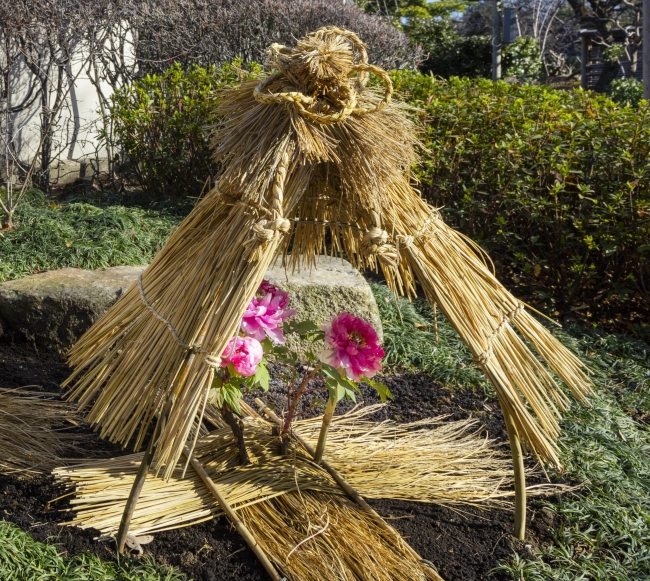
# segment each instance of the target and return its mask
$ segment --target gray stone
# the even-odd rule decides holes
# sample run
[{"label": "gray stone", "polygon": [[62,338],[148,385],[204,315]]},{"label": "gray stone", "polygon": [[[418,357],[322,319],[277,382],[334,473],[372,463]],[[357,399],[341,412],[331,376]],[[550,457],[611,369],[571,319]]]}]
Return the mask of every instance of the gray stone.
[{"label": "gray stone", "polygon": [[[383,331],[377,305],[369,285],[365,279],[350,263],[339,258],[335,259],[325,256],[320,256],[316,268],[308,269],[304,268],[299,272],[292,272],[277,265],[268,270],[265,276],[271,283],[288,292],[291,298],[290,307],[297,310],[294,321],[312,321],[319,325],[330,320],[342,311],[346,311],[368,321],[376,330],[381,341],[383,338]],[[304,355],[305,345],[301,344],[297,336],[289,336],[286,345]],[[313,348],[316,353],[320,351],[322,345],[315,345]]]},{"label": "gray stone", "polygon": [[[0,284],[0,335],[2,328],[20,333],[37,344],[51,349],[65,351],[134,283],[145,266],[126,266],[94,271],[71,268],[51,271]],[[348,311],[371,323],[382,337],[381,322],[373,294],[366,280],[345,260],[320,257],[317,269],[304,269],[293,273],[277,265],[267,271],[266,279],[291,294],[291,308],[298,310],[294,320],[301,321],[310,320],[320,325],[342,311]],[[304,349],[297,337],[288,337],[288,346],[303,353]]]},{"label": "gray stone", "polygon": [[71,268],[49,271],[0,284],[0,315],[6,327],[23,335],[37,344],[50,349],[62,351],[70,347],[100,316],[106,312],[137,278],[145,266],[123,266],[95,271]]}]

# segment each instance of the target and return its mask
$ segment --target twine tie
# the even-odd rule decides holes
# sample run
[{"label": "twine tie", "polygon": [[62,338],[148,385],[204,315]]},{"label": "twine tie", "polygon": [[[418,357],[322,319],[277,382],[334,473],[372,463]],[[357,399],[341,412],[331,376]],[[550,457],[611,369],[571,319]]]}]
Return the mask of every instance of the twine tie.
[{"label": "twine tie", "polygon": [[146,296],[143,285],[142,277],[143,273],[141,272],[138,278],[138,284],[141,300],[153,315],[165,325],[176,342],[184,349],[193,353],[199,353],[204,356],[204,360],[207,366],[215,370],[219,369],[222,360],[220,356],[212,353],[195,343],[190,345],[183,341],[170,321],[161,315],[149,301]]},{"label": "twine tie", "polygon": [[389,234],[384,230],[378,227],[374,227],[365,233],[361,242],[361,252],[366,256],[375,256],[379,262],[387,266],[391,266],[396,267],[399,262],[399,255],[397,250],[390,240]]},{"label": "twine tie", "polygon": [[524,304],[518,303],[516,307],[511,311],[503,315],[499,324],[489,337],[487,339],[488,346],[486,350],[473,357],[474,363],[482,367],[486,365],[494,355],[493,346],[494,342],[501,333],[513,320],[518,314],[524,310]]}]

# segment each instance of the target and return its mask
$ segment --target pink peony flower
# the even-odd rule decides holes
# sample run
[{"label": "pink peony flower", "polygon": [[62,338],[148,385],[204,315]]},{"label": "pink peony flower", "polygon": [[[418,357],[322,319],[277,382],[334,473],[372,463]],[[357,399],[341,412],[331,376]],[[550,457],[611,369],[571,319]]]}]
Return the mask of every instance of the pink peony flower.
[{"label": "pink peony flower", "polygon": [[280,325],[297,312],[292,309],[287,309],[289,302],[289,295],[277,287],[264,280],[260,286],[259,291],[265,295],[253,297],[243,316],[241,327],[244,333],[260,341],[267,336],[276,343],[284,344],[286,340]]},{"label": "pink peony flower", "polygon": [[385,354],[378,342],[378,337],[376,332],[370,324],[351,314],[344,312],[334,318],[330,324],[323,325],[322,329],[325,333],[325,339],[326,348],[321,352],[320,360],[334,367],[345,369],[348,379],[358,381],[361,375],[371,378],[382,368],[381,361]]},{"label": "pink peony flower", "polygon": [[[226,367],[230,364],[232,364],[236,372],[241,375],[247,377],[255,374],[257,366],[263,358],[263,348],[259,341],[251,337],[233,337],[229,342],[222,355],[221,367]],[[235,347],[233,350],[233,344],[236,340]]]}]

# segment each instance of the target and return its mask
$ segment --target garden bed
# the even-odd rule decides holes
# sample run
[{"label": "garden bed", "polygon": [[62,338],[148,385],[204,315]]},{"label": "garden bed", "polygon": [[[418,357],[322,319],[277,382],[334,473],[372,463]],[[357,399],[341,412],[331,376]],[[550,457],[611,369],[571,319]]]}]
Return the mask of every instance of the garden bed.
[{"label": "garden bed", "polygon": [[[513,514],[508,510],[443,507],[410,502],[382,500],[370,503],[400,531],[423,557],[433,562],[445,580],[509,579],[504,573],[489,573],[493,568],[516,552],[531,559],[533,550],[549,542],[555,517],[550,511],[541,509],[535,501],[529,511],[527,539],[522,543],[511,536]],[[186,528],[158,534],[145,551],[160,563],[171,565],[197,581],[226,579],[241,580],[266,579],[266,575],[251,552],[225,519],[221,519]],[[65,520],[69,498],[52,501],[64,493],[48,475],[26,480],[0,476],[0,514],[4,520],[15,523],[38,540],[57,544],[60,551],[70,555],[89,550],[107,561],[115,558],[113,543],[94,540],[98,532],[58,526]],[[379,414],[401,422],[447,414],[450,420],[474,417],[480,420],[489,436],[504,444],[507,438],[498,403],[493,395],[487,395],[479,388],[450,388],[441,386],[423,374],[394,374],[383,378],[395,397],[393,402]],[[35,350],[33,346],[5,336],[0,342],[0,375],[3,387],[40,386],[31,388],[55,393],[60,392],[59,384],[70,372],[61,355]],[[124,453],[118,448],[93,436],[85,448],[89,455],[106,457]],[[285,399],[278,386],[273,386],[265,398],[282,409]],[[365,403],[376,403],[378,399],[374,391],[363,390]],[[351,402],[341,402],[339,413],[349,409]],[[77,428],[80,434],[90,432],[85,428]],[[312,403],[307,398],[301,405],[308,406]]]}]

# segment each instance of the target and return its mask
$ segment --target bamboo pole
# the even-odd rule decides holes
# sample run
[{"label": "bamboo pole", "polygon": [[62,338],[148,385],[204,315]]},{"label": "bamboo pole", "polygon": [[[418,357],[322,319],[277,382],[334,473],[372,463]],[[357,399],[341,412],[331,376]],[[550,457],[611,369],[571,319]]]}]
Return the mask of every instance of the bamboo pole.
[{"label": "bamboo pole", "polygon": [[201,464],[191,452],[186,445],[183,451],[192,466],[203,482],[206,487],[216,499],[219,505],[231,523],[246,542],[254,553],[269,575],[275,581],[287,581],[285,577],[281,577],[277,570],[269,560],[264,551],[242,521],[237,517],[236,513],[216,486]]},{"label": "bamboo pole", "polygon": [[[431,581],[443,581],[443,580],[430,562],[422,558],[411,546],[404,542],[402,538],[396,530],[385,522],[382,518],[351,485],[349,485],[342,475],[325,460],[321,460],[320,464],[328,473],[341,487],[365,512],[369,514],[378,525],[395,539],[397,543],[407,549],[408,553],[420,563],[424,565],[426,574]],[[260,408],[260,413],[264,413],[274,422],[279,425],[282,425],[282,420],[270,409],[266,405],[261,399],[256,398],[255,402]],[[316,453],[313,447],[297,434],[292,432],[292,436],[296,439],[313,458]]]},{"label": "bamboo pole", "polygon": [[172,399],[169,399],[158,420],[147,450],[143,457],[128,498],[126,503],[116,538],[116,542],[119,554],[123,554],[131,520],[133,515],[147,476],[150,467],[156,452],[158,442],[160,435],[164,430],[172,405]]},{"label": "bamboo pole", "polygon": [[513,534],[519,539],[523,540],[525,536],[526,520],[526,493],[525,472],[523,460],[523,456],[520,439],[516,428],[509,413],[504,410],[504,417],[508,433],[510,444],[513,463],[515,490],[515,515],[514,530]]}]

